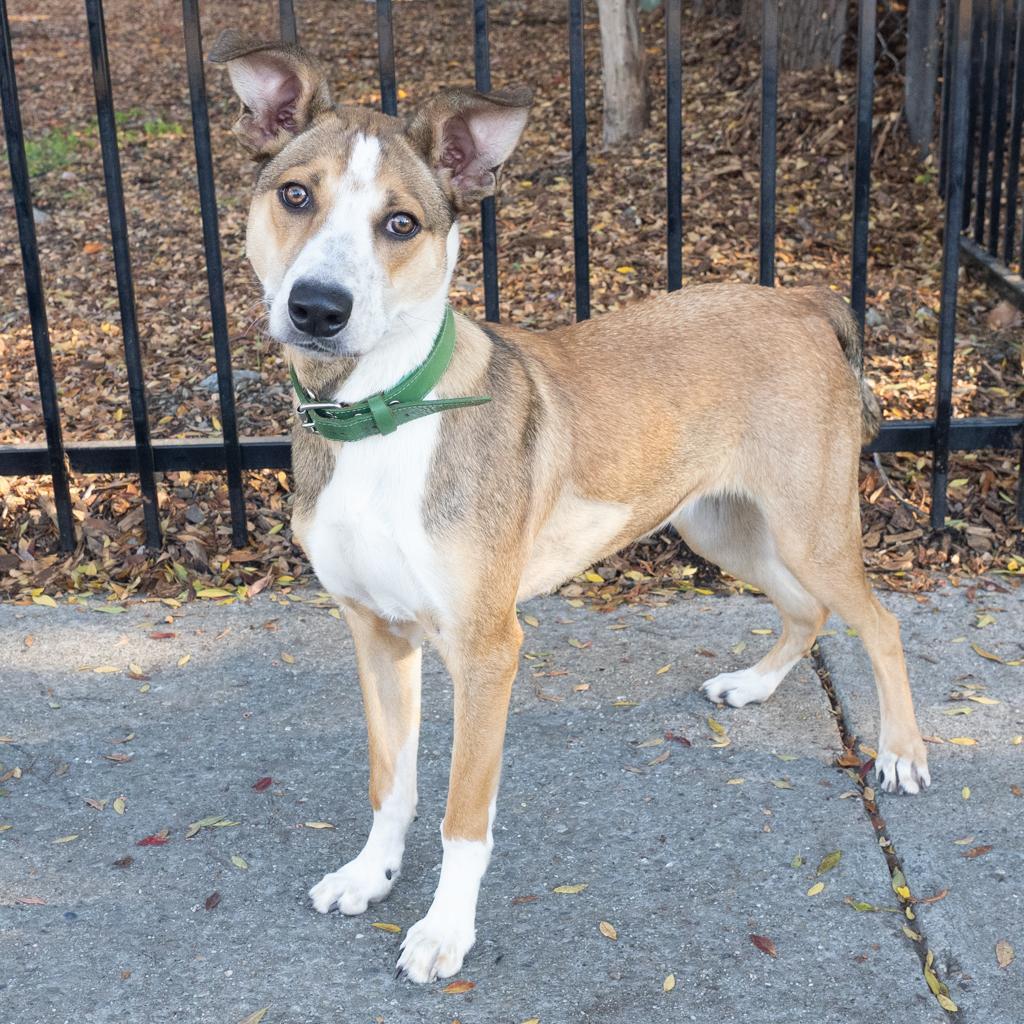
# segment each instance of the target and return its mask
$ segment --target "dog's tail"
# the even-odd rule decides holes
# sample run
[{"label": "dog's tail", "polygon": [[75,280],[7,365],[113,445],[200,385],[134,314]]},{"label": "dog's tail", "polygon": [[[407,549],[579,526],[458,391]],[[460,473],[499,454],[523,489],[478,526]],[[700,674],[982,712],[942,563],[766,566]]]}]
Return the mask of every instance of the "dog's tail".
[{"label": "dog's tail", "polygon": [[867,444],[878,435],[882,417],[879,403],[863,373],[862,358],[863,336],[858,323],[845,301],[832,292],[820,293],[825,300],[825,312],[846,357],[859,383],[861,402],[861,429],[862,443]]}]

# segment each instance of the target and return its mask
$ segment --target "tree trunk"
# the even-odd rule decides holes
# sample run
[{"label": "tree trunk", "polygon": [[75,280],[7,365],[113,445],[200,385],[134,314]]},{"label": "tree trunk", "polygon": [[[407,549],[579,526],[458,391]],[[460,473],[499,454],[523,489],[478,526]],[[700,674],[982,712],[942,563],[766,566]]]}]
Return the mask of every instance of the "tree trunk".
[{"label": "tree trunk", "polygon": [[646,74],[646,62],[640,32],[637,0],[598,0],[602,54],[602,72],[604,107],[603,120],[603,140],[606,147],[615,146],[634,138],[648,127],[649,119],[649,101]]},{"label": "tree trunk", "polygon": [[[788,70],[806,70],[828,66],[838,67],[841,61],[843,44],[847,33],[848,0],[782,0],[779,5],[780,55],[781,68]],[[742,21],[745,34],[750,38],[761,39],[763,0],[743,0]]]},{"label": "tree trunk", "polygon": [[910,140],[918,149],[919,159],[927,157],[934,130],[934,114],[938,64],[940,0],[910,0],[908,8],[908,25],[904,109]]}]

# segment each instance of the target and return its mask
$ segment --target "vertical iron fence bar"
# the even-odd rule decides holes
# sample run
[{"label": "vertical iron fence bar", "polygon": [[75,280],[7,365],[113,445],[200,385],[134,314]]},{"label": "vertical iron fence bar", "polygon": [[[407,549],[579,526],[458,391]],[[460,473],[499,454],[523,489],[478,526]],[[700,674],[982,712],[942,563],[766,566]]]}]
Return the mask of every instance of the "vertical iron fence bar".
[{"label": "vertical iron fence bar", "polygon": [[[973,7],[972,22],[970,80],[965,182],[964,195],[964,215],[962,225],[964,232],[969,227],[973,209],[975,152],[981,93],[984,15],[984,8],[988,0],[979,0]],[[950,0],[951,10],[955,10],[956,0]]]},{"label": "vertical iron fence bar", "polygon": [[197,0],[183,0],[183,24],[198,184],[219,399],[232,530],[232,544],[242,548],[247,542],[246,516],[232,366],[226,309],[216,196],[211,149],[200,18]]},{"label": "vertical iron fence bar", "polygon": [[102,0],[85,0],[96,105],[112,244],[135,441],[148,545],[155,548],[160,546],[161,536],[153,457],[137,320],[129,243],[106,39]]},{"label": "vertical iron fence bar", "polygon": [[984,45],[983,74],[980,129],[979,133],[976,196],[973,230],[974,240],[980,245],[984,245],[985,222],[987,207],[988,178],[991,149],[992,121],[994,97],[996,55],[995,50],[995,7],[999,0],[985,0],[987,11]]},{"label": "vertical iron fence bar", "polygon": [[1007,7],[1011,0],[996,0],[998,7],[995,60],[998,60],[995,113],[995,131],[993,148],[988,250],[994,257],[998,250],[1000,219],[1002,204],[1002,187],[1006,140],[1006,125],[1009,85],[1010,30]]},{"label": "vertical iron fence bar", "polygon": [[1024,443],[1022,443],[1020,458],[1018,468],[1017,518],[1019,523],[1024,524]]},{"label": "vertical iron fence bar", "polygon": [[950,86],[950,79],[952,72],[953,42],[953,28],[954,24],[953,11],[954,0],[946,0],[944,8],[942,71],[939,153],[939,195],[944,197],[946,192],[948,149],[949,108],[951,91]]},{"label": "vertical iron fence bar", "polygon": [[972,0],[958,0],[957,7],[957,33],[952,83],[948,184],[944,224],[940,319],[937,360],[936,403],[932,475],[931,528],[938,530],[944,528],[946,518],[950,430],[959,260],[960,227],[962,223],[965,192],[969,80]]},{"label": "vertical iron fence bar", "polygon": [[[492,196],[483,199],[481,203],[481,231],[485,308],[485,319],[496,323],[500,318],[497,252],[496,198]],[[487,0],[473,0],[474,16],[474,68],[476,89],[481,92],[488,92],[492,89],[490,63],[488,12]]]},{"label": "vertical iron fence bar", "polygon": [[76,544],[60,415],[35,228],[31,187],[26,158],[6,0],[0,0],[0,100],[2,104],[5,135],[33,343],[46,438],[50,473],[52,479],[61,551],[71,551]]},{"label": "vertical iron fence bar", "polygon": [[297,25],[293,0],[279,0],[279,17],[280,33],[282,41],[289,44],[298,44]]},{"label": "vertical iron fence bar", "polygon": [[[1016,227],[1018,190],[1019,186],[1022,128],[1024,124],[1024,0],[1016,0],[1016,11],[1015,61],[1009,156],[1006,202],[1006,215],[1003,246],[1003,262],[1010,267],[1014,257],[1014,247]],[[1018,268],[1024,273],[1024,256]]]},{"label": "vertical iron fence bar", "polygon": [[666,50],[666,136],[667,286],[669,291],[678,290],[682,284],[682,195],[683,175],[682,160],[683,138],[682,111],[682,59],[681,20],[682,0],[666,0],[665,14]]},{"label": "vertical iron fence bar", "polygon": [[774,286],[775,278],[777,131],[778,72],[779,62],[779,21],[778,0],[763,0],[762,21],[762,79],[760,196],[759,285]]},{"label": "vertical iron fence bar", "polygon": [[874,2],[861,2],[858,35],[858,73],[852,253],[851,286],[851,306],[863,334],[865,324],[866,302],[870,188],[875,49],[876,7]]},{"label": "vertical iron fence bar", "polygon": [[397,93],[395,65],[392,7],[391,0],[377,0],[376,5],[380,87],[381,93],[381,108],[384,113],[393,116],[397,116]]},{"label": "vertical iron fence bar", "polygon": [[570,95],[574,259],[575,263],[575,304],[577,320],[587,320],[590,316],[589,243],[587,165],[587,141],[583,17],[582,0],[569,0]]}]

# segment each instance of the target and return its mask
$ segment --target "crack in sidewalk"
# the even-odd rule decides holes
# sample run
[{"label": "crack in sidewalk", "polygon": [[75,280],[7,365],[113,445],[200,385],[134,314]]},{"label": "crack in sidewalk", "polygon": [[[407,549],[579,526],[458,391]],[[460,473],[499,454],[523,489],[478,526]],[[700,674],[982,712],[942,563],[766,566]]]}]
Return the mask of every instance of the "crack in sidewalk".
[{"label": "crack in sidewalk", "polygon": [[[933,965],[934,956],[925,929],[918,919],[914,906],[917,902],[910,893],[905,897],[897,890],[908,885],[901,856],[889,836],[885,820],[875,800],[875,791],[865,780],[874,763],[872,758],[858,770],[836,763],[838,769],[855,783],[859,792],[863,809],[875,833],[890,876],[890,887],[899,903],[905,919],[901,933],[911,945],[919,959],[926,984],[931,994],[937,1001],[940,993],[949,998],[947,985],[938,978]],[[858,737],[850,730],[845,709],[833,682],[819,645],[816,641],[810,653],[812,665],[830,705],[845,754],[856,756],[855,747]],[[966,1024],[968,1019],[963,1010],[951,1002],[955,1008],[951,1010],[939,1003],[950,1019]],[[908,927],[921,938],[915,940],[907,931]]]}]

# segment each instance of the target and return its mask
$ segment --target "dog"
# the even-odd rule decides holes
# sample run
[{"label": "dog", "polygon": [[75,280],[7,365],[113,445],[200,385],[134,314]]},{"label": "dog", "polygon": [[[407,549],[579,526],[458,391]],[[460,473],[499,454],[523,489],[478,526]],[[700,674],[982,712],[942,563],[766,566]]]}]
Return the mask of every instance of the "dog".
[{"label": "dog", "polygon": [[295,395],[293,530],[324,587],[337,599],[353,636],[367,721],[372,829],[360,854],[311,888],[314,909],[357,915],[388,895],[401,870],[406,832],[415,815],[422,643],[433,641],[454,681],[454,733],[440,877],[431,907],[403,941],[397,971],[418,984],[455,975],[474,942],[478,890],[489,860],[508,706],[522,640],[516,603],[552,588],[629,543],[671,523],[693,550],[771,597],[784,631],[770,653],[747,670],[718,675],[702,684],[707,698],[737,707],[766,700],[812,645],[830,610],[857,630],[871,659],[881,705],[876,771],[881,789],[915,793],[930,783],[925,749],[915,718],[897,621],[874,597],[863,569],[858,491],[859,451],[878,429],[879,408],[861,374],[860,333],[844,302],[827,291],[713,284],[653,297],[593,320],[540,333],[453,316],[447,300],[459,246],[458,218],[496,190],[498,174],[524,131],[531,99],[528,91],[443,90],[402,120],[356,106],[334,105],[323,66],[296,46],[257,42],[230,30],[219,37],[209,59],[226,66],[243,110],[233,130],[257,163],[247,231],[247,254],[264,289],[270,334],[287,349]]}]

